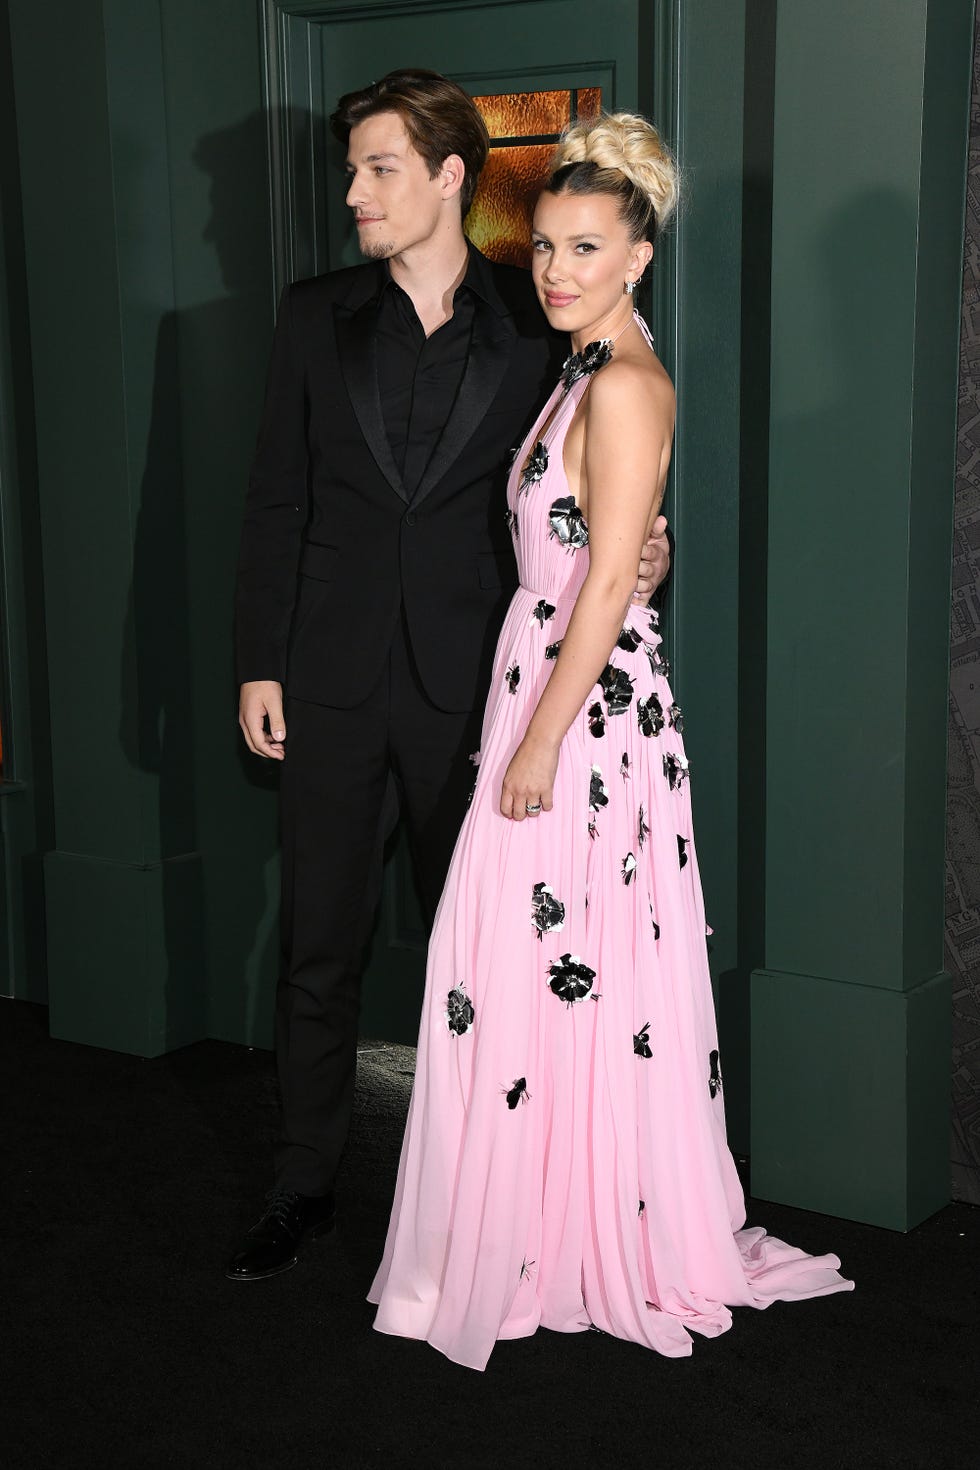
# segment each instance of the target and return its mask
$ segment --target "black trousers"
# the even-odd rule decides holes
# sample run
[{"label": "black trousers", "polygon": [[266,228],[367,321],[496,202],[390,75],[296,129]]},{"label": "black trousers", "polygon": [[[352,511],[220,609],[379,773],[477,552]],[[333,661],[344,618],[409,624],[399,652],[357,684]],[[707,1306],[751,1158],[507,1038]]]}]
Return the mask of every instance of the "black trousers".
[{"label": "black trousers", "polygon": [[478,749],[483,710],[454,714],[439,710],[424,695],[404,627],[394,640],[384,677],[367,700],[350,710],[286,699],[287,738],[280,790],[282,862],[281,963],[277,997],[277,1058],[282,1108],[282,1132],[275,1152],[276,1186],[315,1196],[330,1191],[348,1132],[353,1097],[363,954],[380,897],[389,778],[393,775],[409,837],[419,889],[431,924],[476,772],[469,756]]}]

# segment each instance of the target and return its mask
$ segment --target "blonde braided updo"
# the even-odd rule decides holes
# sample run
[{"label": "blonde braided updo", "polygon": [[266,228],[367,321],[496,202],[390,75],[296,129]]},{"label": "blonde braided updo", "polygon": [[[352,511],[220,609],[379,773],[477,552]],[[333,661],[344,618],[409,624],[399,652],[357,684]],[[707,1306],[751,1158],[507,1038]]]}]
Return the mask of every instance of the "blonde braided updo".
[{"label": "blonde braided updo", "polygon": [[675,209],[678,195],[678,176],[673,156],[652,124],[637,114],[615,113],[577,122],[563,134],[552,162],[552,174],[544,189],[551,194],[608,194],[618,199],[620,216],[633,243],[645,239],[652,243]]}]

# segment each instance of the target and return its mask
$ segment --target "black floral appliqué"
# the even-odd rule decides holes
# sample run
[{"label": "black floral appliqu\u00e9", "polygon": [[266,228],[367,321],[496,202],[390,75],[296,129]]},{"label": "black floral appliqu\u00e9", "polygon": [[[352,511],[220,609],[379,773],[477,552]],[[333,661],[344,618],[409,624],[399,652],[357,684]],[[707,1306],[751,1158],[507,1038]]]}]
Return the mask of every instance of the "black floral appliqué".
[{"label": "black floral appliqu\u00e9", "polygon": [[511,694],[515,694],[519,684],[521,675],[519,665],[515,662],[506,670],[506,678],[508,690]]},{"label": "black floral appliqu\u00e9", "polygon": [[522,472],[519,489],[519,493],[526,493],[530,490],[531,486],[541,480],[548,467],[548,449],[539,439],[526,461]]},{"label": "black floral appliqu\u00e9", "polygon": [[610,360],[612,355],[612,340],[607,338],[589,343],[581,352],[570,355],[563,364],[561,382],[566,391],[579,379],[596,371]]},{"label": "black floral appliqu\u00e9", "polygon": [[555,606],[550,604],[543,598],[538,601],[532,612],[532,616],[536,618],[542,628],[545,622],[553,617],[556,610]]},{"label": "black floral appliqu\u00e9", "polygon": [[647,610],[649,616],[650,630],[655,634],[659,633],[660,619],[658,610],[652,607],[648,607]]},{"label": "black floral appliqu\u00e9", "polygon": [[640,732],[647,737],[658,736],[664,727],[664,716],[661,702],[655,693],[651,693],[647,698],[641,698],[637,700],[637,719]]},{"label": "black floral appliqu\u00e9", "polygon": [[596,811],[608,805],[608,794],[604,785],[601,770],[597,765],[593,765],[590,774],[589,805],[591,810]]},{"label": "black floral appliqu\u00e9", "polygon": [[505,517],[508,528],[516,539],[519,537],[519,526],[517,513],[508,507],[505,513]]},{"label": "black floral appliqu\u00e9", "polygon": [[633,1038],[635,1054],[646,1059],[651,1059],[653,1054],[649,1042],[650,1023],[646,1021],[639,1029],[638,1033],[634,1034]]},{"label": "black floral appliqu\u00e9", "polygon": [[503,1088],[502,1090],[506,1098],[507,1105],[510,1110],[515,1110],[519,1103],[525,1103],[530,1100],[530,1095],[527,1090],[527,1082],[525,1077],[514,1079],[511,1089]]},{"label": "black floral appliqu\u00e9", "polygon": [[668,752],[663,759],[663,771],[671,791],[679,790],[688,775],[689,764],[686,758]]},{"label": "black floral appliqu\u00e9", "polygon": [[642,850],[646,838],[650,830],[645,817],[645,812],[643,804],[641,804],[638,813],[638,818],[637,837],[638,847]]},{"label": "black floral appliqu\u00e9", "polygon": [[679,705],[674,703],[669,706],[667,713],[667,718],[669,726],[679,734],[683,733],[684,723],[682,711]]},{"label": "black floral appliqu\u00e9", "polygon": [[661,929],[655,918],[653,910],[652,903],[649,903],[649,907],[651,920],[655,941],[659,941],[661,934]]},{"label": "black floral appliqu\u00e9", "polygon": [[540,941],[545,932],[558,931],[563,928],[566,915],[565,905],[554,896],[552,889],[542,882],[534,884],[532,891],[531,908],[532,921]]},{"label": "black floral appliqu\u00e9", "polygon": [[475,792],[479,774],[478,770],[480,762],[480,750],[470,754],[468,758],[475,769],[474,780],[467,799],[467,806],[471,804]]},{"label": "black floral appliqu\u00e9", "polygon": [[624,781],[630,779],[630,763],[628,753],[624,752],[621,759],[620,768],[620,773]]},{"label": "black floral appliqu\u00e9", "polygon": [[606,703],[608,713],[610,717],[621,714],[628,708],[633,696],[634,686],[632,678],[623,670],[607,663],[598,681]]},{"label": "black floral appliqu\u00e9", "polygon": [[688,863],[688,855],[686,850],[688,839],[677,833],[678,854],[679,860],[679,868],[682,869]]},{"label": "black floral appliqu\u00e9", "polygon": [[709,1087],[710,1097],[715,1098],[722,1090],[722,1078],[719,1064],[720,1060],[718,1050],[711,1050],[709,1057],[710,1072],[709,1079]]},{"label": "black floral appliqu\u00e9", "polygon": [[634,878],[637,865],[637,861],[635,856],[632,852],[628,852],[622,861],[621,870],[623,881],[625,886],[629,886]]},{"label": "black floral appliqu\u00e9", "polygon": [[546,660],[556,660],[558,656],[563,640],[560,639],[546,646],[545,653]]},{"label": "black floral appliqu\u00e9", "polygon": [[580,509],[572,495],[558,498],[552,505],[549,512],[549,535],[556,537],[562,545],[569,549],[579,549],[588,545],[588,530]]},{"label": "black floral appliqu\u00e9", "polygon": [[604,737],[605,732],[605,718],[600,704],[597,700],[589,707],[587,714],[589,731],[596,738]]},{"label": "black floral appliqu\u00e9", "polygon": [[642,641],[641,635],[633,629],[624,626],[617,638],[616,646],[626,652],[632,652],[636,650]]},{"label": "black floral appliqu\u00e9", "polygon": [[465,1035],[474,1025],[475,1011],[472,1003],[462,986],[456,986],[448,992],[445,1014],[449,1031],[456,1036]]},{"label": "black floral appliqu\u00e9", "polygon": [[566,953],[548,967],[549,985],[553,993],[570,1007],[586,998],[591,991],[596,972],[583,963],[579,957]]}]

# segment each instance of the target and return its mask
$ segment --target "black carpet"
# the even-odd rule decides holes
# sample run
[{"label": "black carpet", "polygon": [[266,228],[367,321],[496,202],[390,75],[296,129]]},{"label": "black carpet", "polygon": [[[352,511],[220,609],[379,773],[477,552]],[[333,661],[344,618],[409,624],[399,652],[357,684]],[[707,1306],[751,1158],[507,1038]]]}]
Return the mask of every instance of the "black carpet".
[{"label": "black carpet", "polygon": [[224,1259],[261,1207],[276,1112],[271,1055],[210,1041],[151,1062],[48,1039],[42,1008],[0,1001],[0,1061],[5,1099],[2,1310],[6,1365],[0,1374],[0,1464],[8,1470],[48,1467],[434,1467],[698,1467],[963,1467],[980,1464],[977,1331],[980,1211],[954,1204],[906,1237],[769,1204],[750,1205],[749,1220],[811,1251],[835,1250],[858,1285],[854,1293],[760,1311],[737,1309],[733,1331],[714,1341],[695,1339],[693,1358],[674,1362],[600,1334],[554,1335],[498,1344],[485,1375],[456,1367],[425,1345],[377,1335],[364,1296],[380,1254],[410,1083],[410,1048],[363,1047],[355,1124],[341,1183],[341,1220],[336,1234],[305,1250],[297,1268],[269,1282],[236,1285],[222,1276]]}]

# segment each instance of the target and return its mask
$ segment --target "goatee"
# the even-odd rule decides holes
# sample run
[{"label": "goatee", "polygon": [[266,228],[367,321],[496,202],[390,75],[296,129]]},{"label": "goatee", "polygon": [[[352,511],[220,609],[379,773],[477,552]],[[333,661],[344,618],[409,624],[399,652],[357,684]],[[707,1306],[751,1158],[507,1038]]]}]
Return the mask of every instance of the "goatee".
[{"label": "goatee", "polygon": [[360,245],[361,253],[371,260],[385,260],[395,253],[395,245],[393,241],[376,241],[374,242],[365,242]]}]

